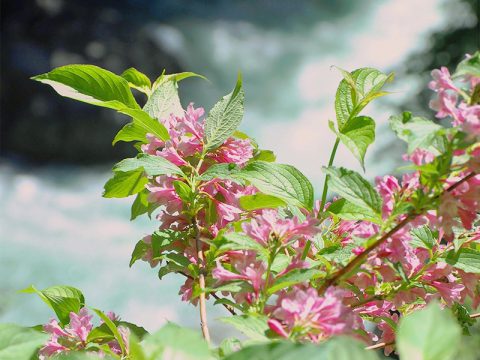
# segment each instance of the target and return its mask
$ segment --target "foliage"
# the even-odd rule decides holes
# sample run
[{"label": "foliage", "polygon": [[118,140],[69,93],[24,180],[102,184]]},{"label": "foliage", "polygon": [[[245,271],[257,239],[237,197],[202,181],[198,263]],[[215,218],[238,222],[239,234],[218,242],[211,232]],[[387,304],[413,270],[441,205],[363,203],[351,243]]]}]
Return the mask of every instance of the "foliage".
[{"label": "foliage", "polygon": [[[260,149],[255,141],[237,129],[244,113],[244,94],[240,75],[232,92],[221,99],[203,120],[204,110],[190,105],[183,111],[177,91],[178,82],[196,73],[163,74],[153,83],[136,69],[128,69],[120,76],[90,65],[69,65],[33,78],[52,86],[61,95],[130,115],[133,121],[121,130],[114,141],[132,142],[139,154],[115,164],[112,177],[105,185],[104,197],[135,197],[130,218],[156,213],[158,228],[135,244],[129,266],[141,259],[157,270],[159,278],[174,272],[186,279],[179,291],[183,300],[199,306],[203,339],[195,332],[170,323],[154,334],[97,309],[91,309],[102,321],[95,327],[81,291],[64,285],[41,290],[31,287],[23,291],[36,293],[58,316],[37,331],[49,333],[49,339],[39,350],[40,357],[88,358],[93,355],[127,359],[255,359],[312,357],[322,359],[377,359],[377,354],[364,348],[383,348],[386,354],[396,351],[403,359],[452,359],[461,351],[462,333],[468,334],[477,316],[469,312],[480,304],[480,234],[478,216],[480,209],[480,120],[479,90],[480,52],[463,61],[451,77],[447,68],[432,71],[434,79],[428,86],[437,93],[431,104],[438,118],[450,117],[452,126],[445,127],[407,112],[390,118],[391,129],[408,145],[406,174],[400,179],[390,175],[377,178],[375,186],[357,172],[333,165],[337,147],[343,143],[364,166],[365,153],[375,138],[375,120],[360,114],[371,101],[388,93],[382,89],[393,77],[373,68],[361,68],[348,73],[345,69],[335,97],[336,123],[329,124],[337,137],[328,166],[321,201],[315,201],[312,183],[295,167],[276,163],[272,152]],[[205,303],[211,297],[233,315],[222,320],[247,336],[249,340],[225,339],[216,350],[211,346]],[[135,101],[130,88],[148,95],[143,108]],[[26,357],[41,343],[33,341],[19,347]],[[333,202],[326,204],[328,189],[338,196]],[[24,332],[17,327],[5,326],[6,332]]]}]

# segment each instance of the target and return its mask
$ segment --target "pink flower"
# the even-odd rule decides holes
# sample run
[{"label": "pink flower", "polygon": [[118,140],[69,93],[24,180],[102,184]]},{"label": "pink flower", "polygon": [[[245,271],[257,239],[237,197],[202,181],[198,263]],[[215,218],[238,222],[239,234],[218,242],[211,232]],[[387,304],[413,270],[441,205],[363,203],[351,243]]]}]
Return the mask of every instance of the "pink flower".
[{"label": "pink flower", "polygon": [[442,66],[441,69],[436,69],[431,72],[431,76],[435,79],[429,83],[429,88],[432,90],[437,91],[452,90],[458,92],[459,89],[454,85],[449,72],[448,68]]},{"label": "pink flower", "polygon": [[[303,289],[299,287],[296,287],[287,293],[283,293],[278,297],[276,306],[271,313],[271,315],[275,322],[270,322],[269,326],[280,335],[285,337],[285,334],[300,331],[300,339],[306,338],[312,341],[317,342],[323,339],[331,336],[350,332],[359,326],[359,319],[351,310],[342,303],[344,291],[332,288],[328,288],[324,296],[319,296],[314,288]],[[284,332],[279,328],[279,324],[283,326]]]},{"label": "pink flower", "polygon": [[397,179],[391,175],[387,175],[382,178],[378,177],[375,179],[378,190],[383,199],[383,206],[382,211],[384,216],[388,216],[392,212],[395,200],[395,196],[401,189]]},{"label": "pink flower", "polygon": [[318,220],[314,218],[309,218],[303,222],[300,223],[296,217],[289,219],[282,219],[279,215],[277,210],[263,210],[261,214],[256,216],[248,223],[243,223],[242,226],[243,231],[262,245],[267,246],[272,236],[282,243],[286,243],[297,237],[305,237],[310,238],[320,231],[316,226],[318,224]]},{"label": "pink flower", "polygon": [[424,149],[418,148],[416,148],[412,153],[411,155],[404,155],[403,158],[404,160],[408,160],[412,161],[415,165],[420,166],[427,163],[431,163],[435,158],[434,154]]},{"label": "pink flower", "polygon": [[71,312],[69,313],[70,323],[63,328],[62,329],[57,320],[53,319],[47,324],[44,327],[44,331],[52,335],[46,344],[39,350],[40,359],[45,359],[53,355],[63,352],[71,350],[70,345],[73,349],[77,349],[85,347],[88,335],[94,326],[91,322],[92,317],[88,312],[87,308],[81,308],[78,314]]},{"label": "pink flower", "polygon": [[456,107],[457,99],[457,94],[453,93],[448,93],[444,90],[440,90],[438,94],[436,99],[431,100],[429,105],[431,109],[437,111],[436,118],[442,118],[450,116],[454,119],[458,119],[458,111]]},{"label": "pink flower", "polygon": [[66,330],[71,336],[77,338],[83,342],[86,342],[87,337],[93,326],[92,322],[91,324],[92,315],[89,315],[87,308],[81,308],[78,314],[71,312],[70,315],[70,322]]},{"label": "pink flower", "polygon": [[[472,229],[473,224],[477,216],[477,212],[480,211],[480,175],[477,175],[463,183],[452,191],[443,193],[440,199],[440,205],[438,211],[438,216],[446,237],[450,241],[453,237],[452,227],[463,227],[468,230]],[[461,179],[461,177],[456,177],[448,180],[445,186],[451,185]]]},{"label": "pink flower", "polygon": [[470,138],[480,138],[480,105],[468,106],[463,102],[459,107],[458,119],[456,123],[457,124],[461,125],[462,129],[467,135]]},{"label": "pink flower", "polygon": [[226,140],[224,144],[217,149],[211,156],[216,162],[221,163],[234,163],[240,165],[244,164],[253,157],[253,148],[249,139],[235,139],[231,137]]},{"label": "pink flower", "polygon": [[212,277],[218,280],[218,283],[222,283],[237,280],[242,280],[248,282],[252,287],[255,295],[258,296],[259,293],[265,282],[266,281],[262,278],[266,270],[265,264],[261,261],[256,259],[256,254],[251,251],[232,251],[227,253],[228,260],[236,272],[228,271],[217,260],[217,266],[212,272]]}]

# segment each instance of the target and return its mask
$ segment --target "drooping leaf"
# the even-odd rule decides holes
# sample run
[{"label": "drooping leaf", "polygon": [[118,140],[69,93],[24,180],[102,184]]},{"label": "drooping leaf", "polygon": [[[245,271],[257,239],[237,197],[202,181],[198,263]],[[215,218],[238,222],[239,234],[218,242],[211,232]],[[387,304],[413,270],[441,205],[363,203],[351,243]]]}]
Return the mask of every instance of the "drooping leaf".
[{"label": "drooping leaf", "polygon": [[348,119],[348,121],[339,132],[335,131],[341,141],[352,153],[359,161],[364,170],[364,160],[367,149],[375,140],[375,121],[371,118],[367,116],[359,116]]},{"label": "drooping leaf", "polygon": [[368,214],[370,218],[380,218],[382,201],[379,195],[372,185],[359,174],[353,171],[340,167],[328,167],[323,170],[330,176],[329,181],[329,185],[330,189],[347,200],[349,203],[358,207],[360,212],[364,214]]},{"label": "drooping leaf", "polygon": [[141,344],[147,359],[151,360],[170,359],[195,360],[213,360],[207,343],[204,341],[199,333],[190,329],[180,327],[173,323],[167,323],[162,329],[146,337]]},{"label": "drooping leaf", "polygon": [[272,195],[281,199],[292,205],[303,207],[309,209],[313,208],[313,195],[314,197],[313,187],[309,180],[298,170],[293,166],[262,161],[256,161],[245,166],[241,171],[233,176],[248,181],[256,187],[262,192],[268,195]]},{"label": "drooping leaf", "polygon": [[286,202],[279,198],[274,196],[260,193],[252,195],[247,195],[243,196],[239,199],[239,203],[242,209],[249,211],[254,210],[266,208],[275,208],[287,205]]},{"label": "drooping leaf", "polygon": [[186,73],[170,74],[162,74],[154,83],[151,90],[152,92],[143,109],[145,111],[152,117],[159,120],[167,119],[172,114],[179,117],[183,117],[184,113],[178,94],[178,82],[189,77],[199,77],[203,78],[203,76],[190,72],[184,72]]},{"label": "drooping leaf", "polygon": [[232,135],[239,125],[243,117],[244,109],[244,93],[242,87],[242,79],[239,74],[234,90],[229,94],[225,96],[218,102],[215,105],[208,114],[205,124],[205,144],[206,150],[213,150],[221,145]]},{"label": "drooping leaf", "polygon": [[121,76],[128,82],[129,86],[150,96],[151,83],[150,79],[144,74],[132,67],[123,72]]},{"label": "drooping leaf", "polygon": [[480,274],[480,251],[470,248],[462,248],[456,252],[452,250],[448,252],[445,261],[456,268],[460,269],[466,272],[471,273]]},{"label": "drooping leaf", "polygon": [[404,317],[401,317],[397,329],[397,340],[396,338],[397,349],[402,359],[441,360],[447,360],[454,359],[461,343],[461,328],[454,318],[450,311],[440,309],[436,302],[430,304],[427,308],[414,312]]},{"label": "drooping leaf", "polygon": [[180,168],[163,157],[146,154],[140,154],[135,158],[128,158],[121,161],[114,166],[113,169],[114,172],[125,172],[136,171],[139,169],[143,168],[143,171],[149,176],[153,176],[169,174],[173,174],[185,176]]},{"label": "drooping leaf", "polygon": [[33,359],[36,353],[41,346],[45,344],[49,337],[49,335],[32,329],[12,324],[0,324],[0,359],[5,360],[28,360]]},{"label": "drooping leaf", "polygon": [[54,311],[62,325],[67,325],[70,321],[70,312],[78,313],[81,308],[85,305],[85,300],[81,291],[71,286],[54,286],[41,290],[36,289],[33,285],[20,291],[24,293],[35,293]]},{"label": "drooping leaf", "polygon": [[340,132],[350,119],[356,117],[365,106],[372,100],[380,96],[388,94],[380,90],[390,78],[391,79],[392,75],[387,75],[373,68],[361,68],[352,72],[349,77],[344,78],[340,83],[337,90],[335,100],[335,108],[338,128]]},{"label": "drooping leaf", "polygon": [[110,198],[121,198],[136,194],[143,190],[148,181],[144,174],[143,168],[127,171],[115,171],[113,177],[107,181],[107,182],[104,186],[104,190],[103,197]]},{"label": "drooping leaf", "polygon": [[259,341],[263,341],[267,340],[266,333],[269,329],[266,317],[249,315],[236,315],[228,317],[218,319],[225,323],[229,324],[233,326],[238,330],[250,338]]},{"label": "drooping leaf", "polygon": [[143,240],[139,240],[135,246],[135,247],[131,255],[131,259],[128,267],[132,267],[134,263],[142,258],[147,252],[149,248],[148,244],[146,244]]},{"label": "drooping leaf", "polygon": [[127,142],[132,141],[139,141],[143,143],[147,142],[146,134],[151,134],[161,140],[165,141],[170,138],[168,131],[165,127],[159,120],[152,118],[149,114],[142,110],[138,109],[128,109],[126,108],[118,111],[124,114],[131,116],[133,120],[132,122],[125,125],[116,135],[113,141],[113,145],[119,141],[123,141]]},{"label": "drooping leaf", "polygon": [[420,117],[412,117],[410,113],[406,112],[401,115],[393,116],[389,118],[390,125],[392,129],[397,135],[397,136],[408,144],[408,154],[412,153],[415,149],[419,148],[427,150],[437,154],[443,152],[445,146],[444,139],[441,135],[443,131],[443,127],[430,120]]},{"label": "drooping leaf", "polygon": [[364,350],[364,345],[359,341],[349,337],[339,336],[320,344],[305,343],[303,344],[284,341],[269,342],[264,344],[250,345],[226,357],[225,360],[265,360],[269,359],[282,360],[298,360],[302,359],[329,360],[378,360],[377,354],[373,351]]},{"label": "drooping leaf", "polygon": [[52,86],[58,94],[80,101],[95,105],[119,110],[125,108],[140,109],[134,98],[129,87],[127,80],[109,71],[93,65],[66,65],[55,69],[50,72],[32,77],[32,79]]},{"label": "drooping leaf", "polygon": [[144,189],[138,193],[131,207],[131,215],[130,219],[131,221],[143,214],[148,213],[150,203],[147,201],[149,192],[147,189]]}]

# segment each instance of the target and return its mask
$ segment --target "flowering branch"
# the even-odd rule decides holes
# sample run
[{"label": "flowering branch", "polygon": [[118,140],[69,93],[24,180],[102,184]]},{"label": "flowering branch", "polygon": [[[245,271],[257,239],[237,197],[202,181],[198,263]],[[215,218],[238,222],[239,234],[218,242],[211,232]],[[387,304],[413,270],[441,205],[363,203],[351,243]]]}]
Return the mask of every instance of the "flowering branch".
[{"label": "flowering branch", "polygon": [[[361,253],[350,261],[347,265],[339,270],[330,278],[326,280],[318,290],[319,294],[321,294],[330,286],[337,283],[344,275],[350,273],[355,268],[363,262],[369,253],[381,245],[389,238],[399,231],[411,221],[415,219],[424,212],[419,213],[413,213],[408,215],[400,222],[376,241],[369,246]],[[447,188],[443,193],[450,192],[452,191],[462,184],[475,176],[476,172],[471,172],[471,173]],[[437,199],[442,194],[436,196]]]}]

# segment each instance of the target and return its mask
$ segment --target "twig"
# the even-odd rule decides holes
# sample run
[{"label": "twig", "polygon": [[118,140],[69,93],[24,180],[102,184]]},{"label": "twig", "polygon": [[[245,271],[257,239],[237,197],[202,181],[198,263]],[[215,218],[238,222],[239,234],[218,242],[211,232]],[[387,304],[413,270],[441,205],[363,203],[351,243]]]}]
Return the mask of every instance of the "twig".
[{"label": "twig", "polygon": [[[418,217],[421,213],[419,214],[410,214],[393,228],[390,230],[379,239],[365,249],[365,251],[351,260],[347,265],[336,272],[331,278],[326,280],[318,290],[319,294],[322,294],[329,286],[334,284],[358,265],[367,257],[369,253],[381,245],[389,238],[393,235],[400,230],[411,221]],[[442,193],[451,192],[456,188],[476,175],[476,172],[471,173],[449,187]]]},{"label": "twig", "polygon": [[365,346],[365,350],[374,350],[383,348],[390,345],[394,345],[394,342],[384,343],[386,342],[382,342],[366,347]]},{"label": "twig", "polygon": [[201,242],[200,237],[200,233],[197,225],[195,217],[192,222],[195,234],[195,242],[197,254],[198,263],[199,267],[199,276],[198,278],[200,290],[199,300],[200,316],[200,324],[202,331],[204,339],[210,344],[210,336],[207,321],[206,305],[205,288],[205,269],[204,256]]},{"label": "twig", "polygon": [[478,313],[470,315],[470,318],[474,319],[475,318],[480,318],[480,313]]},{"label": "twig", "polygon": [[[223,305],[232,315],[236,315],[236,313],[233,307],[227,304],[223,303],[220,305]],[[193,280],[193,277],[181,271],[178,271],[176,272],[188,278]],[[213,297],[218,300],[219,300],[223,299],[214,293],[210,293],[212,296]]]}]

